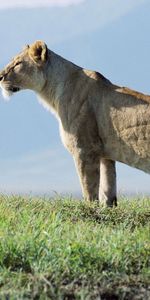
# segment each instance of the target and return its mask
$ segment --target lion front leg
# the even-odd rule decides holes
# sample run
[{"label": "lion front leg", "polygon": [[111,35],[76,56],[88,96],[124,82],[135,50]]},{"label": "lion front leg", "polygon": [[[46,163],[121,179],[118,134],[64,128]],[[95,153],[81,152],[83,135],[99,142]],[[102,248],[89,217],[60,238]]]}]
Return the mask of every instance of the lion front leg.
[{"label": "lion front leg", "polygon": [[100,181],[100,189],[99,196],[100,202],[104,203],[107,206],[117,206],[116,187],[116,170],[115,161],[114,161],[107,159],[101,159],[100,164],[100,172],[101,176]]},{"label": "lion front leg", "polygon": [[84,199],[89,201],[98,200],[99,190],[100,169],[100,157],[96,155],[94,154],[96,153],[76,153],[74,156],[75,165],[78,173],[82,190],[82,192]]}]

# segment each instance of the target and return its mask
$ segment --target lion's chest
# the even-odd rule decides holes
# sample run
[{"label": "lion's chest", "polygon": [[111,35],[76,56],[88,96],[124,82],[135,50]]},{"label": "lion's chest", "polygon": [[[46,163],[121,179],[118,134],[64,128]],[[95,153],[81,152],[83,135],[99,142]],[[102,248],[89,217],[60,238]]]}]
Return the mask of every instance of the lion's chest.
[{"label": "lion's chest", "polygon": [[76,148],[76,138],[74,134],[70,133],[70,132],[65,130],[62,124],[61,120],[59,120],[59,129],[61,140],[66,149],[72,154],[74,153],[74,149]]}]

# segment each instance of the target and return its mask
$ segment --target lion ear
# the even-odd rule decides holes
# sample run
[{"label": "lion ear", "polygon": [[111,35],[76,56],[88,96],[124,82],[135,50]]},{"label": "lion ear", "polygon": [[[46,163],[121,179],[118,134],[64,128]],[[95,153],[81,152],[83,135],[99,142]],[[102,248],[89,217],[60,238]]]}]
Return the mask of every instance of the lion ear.
[{"label": "lion ear", "polygon": [[47,46],[44,42],[40,41],[36,41],[35,43],[29,46],[29,54],[32,59],[35,62],[39,64],[43,62],[46,62],[47,58],[48,51]]}]

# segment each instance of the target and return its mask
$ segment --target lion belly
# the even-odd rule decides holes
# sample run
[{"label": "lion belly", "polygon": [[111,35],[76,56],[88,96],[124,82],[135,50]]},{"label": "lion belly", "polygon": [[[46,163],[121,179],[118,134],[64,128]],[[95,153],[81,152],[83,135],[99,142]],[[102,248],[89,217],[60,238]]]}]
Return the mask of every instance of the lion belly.
[{"label": "lion belly", "polygon": [[131,166],[138,168],[146,172],[150,173],[150,109],[147,110],[145,105],[140,105],[133,107],[126,107],[118,110],[113,108],[111,112],[111,124],[112,126],[111,133],[109,136],[109,140],[107,143],[107,148],[110,155],[114,157],[114,160],[120,161]]}]

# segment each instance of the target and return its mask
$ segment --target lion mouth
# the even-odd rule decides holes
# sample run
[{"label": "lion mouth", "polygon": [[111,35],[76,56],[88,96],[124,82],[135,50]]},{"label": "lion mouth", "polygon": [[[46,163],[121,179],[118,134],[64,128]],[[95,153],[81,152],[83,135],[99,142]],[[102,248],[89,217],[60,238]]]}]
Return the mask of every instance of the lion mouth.
[{"label": "lion mouth", "polygon": [[9,90],[10,92],[15,93],[21,90],[19,89],[21,88],[15,87],[10,87]]},{"label": "lion mouth", "polygon": [[2,89],[2,93],[3,97],[7,100],[9,100],[10,96],[12,96],[14,92],[15,93],[21,90],[20,89],[20,88],[16,86],[4,85],[0,84],[0,86]]}]

